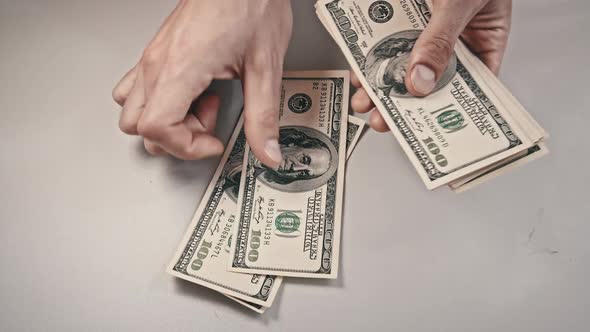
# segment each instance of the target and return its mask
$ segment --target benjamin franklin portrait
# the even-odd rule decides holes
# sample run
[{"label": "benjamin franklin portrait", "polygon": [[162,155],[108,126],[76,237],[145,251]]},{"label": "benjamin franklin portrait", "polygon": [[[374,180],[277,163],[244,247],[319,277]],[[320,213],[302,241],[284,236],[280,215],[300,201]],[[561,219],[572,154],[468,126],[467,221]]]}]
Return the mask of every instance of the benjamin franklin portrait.
[{"label": "benjamin franklin portrait", "polygon": [[[374,46],[368,53],[365,65],[365,75],[368,81],[375,90],[381,90],[386,96],[395,97],[411,97],[405,85],[405,80],[408,62],[412,50],[422,30],[407,30],[398,32],[389,36]],[[439,90],[450,82],[456,71],[456,56],[454,53],[448,66],[433,90],[434,93]]]},{"label": "benjamin franklin portrait", "polygon": [[[258,159],[254,158],[255,175],[265,184],[275,189],[288,192],[298,192],[312,190],[326,183],[334,174],[338,165],[338,151],[327,135],[310,128],[294,126],[280,128],[279,142],[284,159],[277,169],[272,169],[262,164]],[[239,142],[245,141],[241,134],[231,154],[224,170],[225,176],[224,188],[231,198],[237,200],[242,167],[244,144]]]}]

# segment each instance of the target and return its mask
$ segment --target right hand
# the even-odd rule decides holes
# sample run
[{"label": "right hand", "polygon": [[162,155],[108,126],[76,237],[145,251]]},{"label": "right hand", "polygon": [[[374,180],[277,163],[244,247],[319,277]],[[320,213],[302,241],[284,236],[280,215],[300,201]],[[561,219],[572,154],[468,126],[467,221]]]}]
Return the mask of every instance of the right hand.
[{"label": "right hand", "polygon": [[[283,62],[290,38],[292,27],[292,14],[289,0],[181,0],[145,50],[138,64],[125,75],[113,91],[113,99],[123,107],[119,125],[126,134],[143,136],[146,150],[153,154],[170,154],[182,159],[193,160],[221,154],[224,150],[221,141],[213,135],[219,107],[219,97],[202,95],[214,79],[240,78],[243,84],[244,100],[245,134],[253,152],[260,161],[270,167],[277,167],[282,160],[278,139],[278,109]],[[200,96],[195,113],[187,113],[192,102]]]},{"label": "right hand", "polygon": [[[406,75],[405,84],[408,90],[412,95],[420,97],[428,95],[435,86],[437,81],[445,70],[453,53],[455,43],[460,37],[474,54],[479,57],[492,72],[498,74],[508,39],[511,23],[512,0],[433,0],[433,13],[430,22],[420,36],[411,54],[407,68],[410,75]],[[358,89],[351,101],[351,106],[355,112],[364,113],[374,110],[375,106],[367,93],[362,87],[357,77],[353,74],[351,80],[352,84]],[[369,123],[374,130],[381,132],[390,131],[380,112],[372,111]]]}]

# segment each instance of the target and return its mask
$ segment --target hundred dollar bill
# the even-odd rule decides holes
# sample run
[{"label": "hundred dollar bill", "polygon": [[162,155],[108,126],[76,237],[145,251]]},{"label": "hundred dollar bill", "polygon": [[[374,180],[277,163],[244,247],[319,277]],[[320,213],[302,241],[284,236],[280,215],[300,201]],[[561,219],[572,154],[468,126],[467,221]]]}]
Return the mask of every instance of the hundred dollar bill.
[{"label": "hundred dollar bill", "polygon": [[418,37],[430,18],[430,12],[424,0],[395,0],[385,1],[363,0],[319,0],[316,7],[322,22],[335,39],[365,88],[428,188],[433,189],[531,148],[535,143],[527,134],[526,130],[506,107],[486,84],[482,74],[473,68],[472,64],[465,60],[470,54],[457,47],[450,63],[441,77],[432,94],[424,98],[414,98],[409,95],[404,82],[409,55]]},{"label": "hundred dollar bill", "polygon": [[240,187],[239,202],[240,209],[233,235],[229,271],[247,273],[262,273],[287,276],[319,278],[337,278],[347,130],[347,118],[349,87],[349,71],[311,72],[286,73],[282,85],[280,108],[280,142],[284,160],[278,169],[269,169],[260,163],[246,147]]},{"label": "hundred dollar bill", "polygon": [[[244,119],[240,118],[232,136],[229,141],[224,155],[182,241],[167,270],[170,274],[215,290],[220,292],[253,310],[262,313],[271,303],[281,282],[281,278],[273,276],[240,274],[227,271],[226,262],[229,258],[229,244],[231,240],[231,230],[233,226],[238,208],[236,204],[245,144],[245,138],[242,127]],[[349,156],[362,133],[365,124],[363,120],[352,116],[348,118],[347,149]],[[319,105],[321,101],[320,97],[310,101]]]},{"label": "hundred dollar bill", "polygon": [[172,275],[207,287],[255,305],[270,307],[283,278],[271,275],[255,274],[241,274],[228,272],[226,268],[233,229],[238,209],[237,200],[243,158],[246,141],[242,127],[243,121],[241,117],[228,144],[221,161],[211,181],[180,245],[167,270]]},{"label": "hundred dollar bill", "polygon": [[[353,116],[348,117],[347,141],[346,143],[347,159],[350,157],[358,141],[364,130],[366,124],[364,120]],[[265,312],[267,308],[263,306],[248,302],[230,295],[224,295],[231,299],[245,306],[250,309],[255,311],[261,314]],[[233,273],[232,271],[227,273]]]}]

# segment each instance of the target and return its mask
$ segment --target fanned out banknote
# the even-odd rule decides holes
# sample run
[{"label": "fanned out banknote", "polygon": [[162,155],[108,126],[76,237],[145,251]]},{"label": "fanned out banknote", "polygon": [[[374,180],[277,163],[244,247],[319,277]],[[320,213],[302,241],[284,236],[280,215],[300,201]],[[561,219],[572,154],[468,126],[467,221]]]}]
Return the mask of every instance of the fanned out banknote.
[{"label": "fanned out banknote", "polygon": [[[366,125],[365,121],[359,118],[353,116],[349,116],[348,119],[347,140],[346,145],[347,143],[347,159],[351,156],[357,143],[359,139],[362,135]],[[229,298],[245,306],[250,309],[255,311],[261,314],[266,311],[267,307],[248,302],[230,295],[224,294]]]},{"label": "fanned out banknote", "polygon": [[404,84],[409,55],[421,32],[426,26],[431,16],[430,10],[425,0],[319,0],[316,4],[317,16],[341,49],[362,84],[427,187],[433,189],[446,184],[458,193],[547,154],[548,150],[543,141],[549,136],[500,81],[462,44],[458,43],[450,63],[436,85],[432,94],[424,98],[413,98],[408,92]]},{"label": "fanned out banknote", "polygon": [[[325,188],[328,182],[333,181],[344,173],[343,159],[350,155],[364,128],[364,121],[347,115],[347,102],[349,97],[347,72],[287,72],[283,80],[280,107],[281,121],[280,140],[285,158],[283,169],[275,170],[267,169],[264,165],[256,164],[259,175],[269,172],[278,172],[272,180],[281,181],[281,175],[288,178],[280,183],[289,182],[293,188],[297,184],[310,187],[300,181],[312,181],[311,186],[315,194],[318,188]],[[239,222],[240,201],[239,196],[243,170],[242,163],[248,150],[242,126],[244,120],[240,117],[223,157],[167,270],[172,275],[218,291],[253,310],[261,313],[271,305],[282,282],[282,277],[253,271],[249,273],[228,272],[227,263],[230,259],[230,249],[235,240],[235,231]],[[281,216],[280,203],[277,199],[275,219],[272,220],[273,227],[292,228],[292,234],[297,230]],[[325,191],[324,200],[337,203],[339,191]],[[282,192],[285,199],[290,200],[289,192],[300,198],[304,191],[300,189]],[[296,256],[297,252],[290,252],[286,246],[276,249],[284,257]],[[325,243],[328,226],[322,226],[323,233],[317,232]],[[325,168],[329,169],[329,176],[320,174]],[[306,173],[305,180],[294,172]],[[323,211],[318,211],[317,218],[324,218]],[[334,204],[332,214],[339,210]],[[332,217],[332,227],[337,227]],[[295,163],[299,160],[301,165],[287,164]],[[338,235],[332,228],[332,236]],[[297,237],[285,237],[296,241]]]}]

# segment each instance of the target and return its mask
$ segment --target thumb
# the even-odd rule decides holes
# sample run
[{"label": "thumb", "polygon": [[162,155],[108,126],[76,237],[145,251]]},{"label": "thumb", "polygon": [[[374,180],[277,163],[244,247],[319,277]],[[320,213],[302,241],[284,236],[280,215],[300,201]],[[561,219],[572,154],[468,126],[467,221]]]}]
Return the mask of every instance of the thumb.
[{"label": "thumb", "polygon": [[[411,53],[407,69],[407,74],[405,80],[406,87],[411,94],[415,96],[425,96],[431,93],[434,89],[438,80],[440,79],[448,65],[450,60],[454,53],[454,47],[456,42],[471,16],[467,14],[465,8],[455,8],[451,5],[442,5],[438,8],[435,8],[431,20],[418,39]],[[468,2],[463,5],[470,6]]]},{"label": "thumb", "polygon": [[278,143],[279,133],[279,120],[278,115],[279,99],[282,75],[282,65],[270,66],[271,60],[264,65],[251,67],[247,66],[246,70],[243,77],[244,103],[244,127],[246,137],[251,149],[256,157],[265,165],[272,168],[278,167],[282,161],[282,154]]}]

